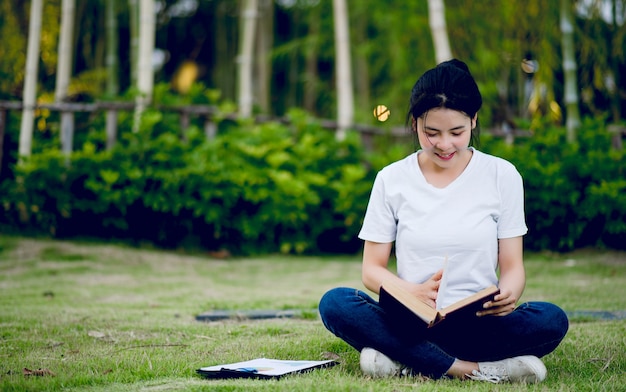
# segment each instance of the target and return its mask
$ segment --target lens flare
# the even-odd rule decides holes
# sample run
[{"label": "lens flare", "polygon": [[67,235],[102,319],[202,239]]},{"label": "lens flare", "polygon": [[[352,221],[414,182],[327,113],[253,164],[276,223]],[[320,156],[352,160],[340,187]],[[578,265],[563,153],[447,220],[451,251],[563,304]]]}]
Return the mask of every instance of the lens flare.
[{"label": "lens flare", "polygon": [[383,122],[387,120],[390,116],[390,110],[384,105],[379,105],[374,109],[373,113],[377,120]]}]

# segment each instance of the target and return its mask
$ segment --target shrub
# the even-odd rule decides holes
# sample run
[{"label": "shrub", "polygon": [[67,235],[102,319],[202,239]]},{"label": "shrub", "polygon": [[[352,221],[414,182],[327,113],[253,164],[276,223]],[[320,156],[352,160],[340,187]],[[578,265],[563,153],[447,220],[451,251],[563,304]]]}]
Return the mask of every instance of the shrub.
[{"label": "shrub", "polygon": [[[357,251],[356,235],[367,201],[373,174],[363,163],[363,149],[356,134],[351,134],[342,142],[300,113],[292,112],[293,126],[274,123],[258,125],[243,123],[229,129],[214,140],[205,140],[198,129],[189,130],[184,141],[175,133],[148,126],[135,133],[126,133],[123,140],[110,151],[98,151],[91,142],[67,158],[55,149],[38,154],[16,168],[16,181],[13,186],[5,183],[4,204],[11,222],[16,225],[36,227],[57,236],[92,235],[102,237],[130,238],[136,241],[150,241],[161,246],[172,247],[190,244],[216,249],[226,248],[235,253],[275,252],[296,253],[327,251]],[[144,124],[159,123],[159,112],[146,112]]]},{"label": "shrub", "polygon": [[[406,155],[413,146],[381,139],[374,151],[366,151],[357,134],[351,133],[342,142],[302,112],[290,112],[291,125],[274,122],[258,124],[222,120],[219,135],[213,140],[207,140],[199,128],[193,126],[181,137],[177,122],[154,110],[147,110],[140,132],[122,132],[120,142],[111,150],[103,150],[99,137],[88,137],[80,150],[66,157],[56,148],[40,151],[14,168],[13,174],[0,184],[0,200],[4,208],[0,222],[17,230],[33,230],[59,237],[90,236],[152,243],[162,247],[197,247],[213,250],[226,249],[235,254],[282,252],[287,253],[356,252],[361,245],[357,237],[375,174],[380,168]],[[564,129],[548,127],[527,139],[517,139],[514,146],[506,145],[502,140],[487,136],[483,140],[484,151],[507,159],[514,163],[524,178],[528,232],[525,242],[527,249],[564,251],[588,245],[626,249],[626,185],[623,151],[615,151],[602,121],[586,119],[579,133],[579,143],[572,145],[566,143]]]},{"label": "shrub", "polygon": [[566,144],[564,128],[547,127],[527,139],[517,139],[514,146],[507,146],[502,141],[493,139],[486,144],[486,151],[502,157],[514,163],[524,178],[526,197],[526,211],[529,230],[525,243],[527,248],[535,250],[549,249],[563,251],[586,246],[602,246],[626,249],[626,192],[624,152],[611,148],[611,136],[601,120],[586,119],[578,132],[578,143]]}]

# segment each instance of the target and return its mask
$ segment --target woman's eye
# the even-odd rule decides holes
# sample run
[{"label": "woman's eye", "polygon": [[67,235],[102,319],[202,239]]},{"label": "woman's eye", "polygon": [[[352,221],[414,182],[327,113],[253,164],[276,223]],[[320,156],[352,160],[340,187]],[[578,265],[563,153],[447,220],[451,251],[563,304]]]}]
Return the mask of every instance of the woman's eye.
[{"label": "woman's eye", "polygon": [[433,137],[434,137],[438,134],[434,133],[426,133],[426,136],[430,138]]}]

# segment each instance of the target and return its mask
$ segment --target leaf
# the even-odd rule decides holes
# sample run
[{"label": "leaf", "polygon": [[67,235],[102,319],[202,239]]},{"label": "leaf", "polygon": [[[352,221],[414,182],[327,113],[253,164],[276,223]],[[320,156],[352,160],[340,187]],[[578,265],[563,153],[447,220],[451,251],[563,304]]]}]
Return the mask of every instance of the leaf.
[{"label": "leaf", "polygon": [[102,338],[106,336],[104,333],[97,331],[89,331],[88,334],[88,336],[96,338]]},{"label": "leaf", "polygon": [[118,181],[120,177],[120,173],[112,170],[108,170],[104,169],[100,171],[100,175],[103,180],[106,184],[110,186],[111,185]]},{"label": "leaf", "polygon": [[322,358],[325,359],[336,360],[336,361],[341,359],[341,356],[336,353],[332,352],[325,352],[322,354]]},{"label": "leaf", "polygon": [[23,368],[23,372],[22,370],[24,376],[56,376],[56,374],[46,368],[42,369],[41,368],[34,370],[29,369],[27,368]]}]

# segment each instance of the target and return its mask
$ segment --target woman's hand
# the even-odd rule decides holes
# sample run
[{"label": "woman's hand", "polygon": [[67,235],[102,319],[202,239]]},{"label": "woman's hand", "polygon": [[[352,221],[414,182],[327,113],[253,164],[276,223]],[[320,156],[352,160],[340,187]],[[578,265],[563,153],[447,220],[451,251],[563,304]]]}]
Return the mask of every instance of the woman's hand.
[{"label": "woman's hand", "polygon": [[486,315],[503,316],[507,315],[513,312],[515,308],[517,302],[517,298],[513,295],[511,290],[501,289],[501,293],[495,296],[493,301],[486,302],[483,306],[484,310],[477,312],[477,316],[481,317]]},{"label": "woman's hand", "polygon": [[433,308],[437,307],[436,306],[436,302],[438,291],[440,284],[442,278],[443,270],[439,270],[423,283],[421,284],[409,284],[412,286],[408,289],[412,294]]},{"label": "woman's hand", "polygon": [[500,271],[499,284],[500,292],[493,300],[484,304],[484,310],[477,312],[477,316],[493,315],[496,316],[505,316],[513,312],[519,299],[522,295],[525,285],[525,272],[523,264],[523,250],[522,237],[499,239],[498,263]]}]

